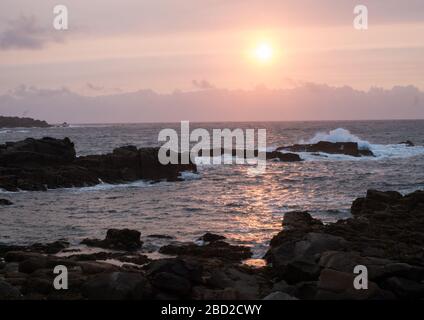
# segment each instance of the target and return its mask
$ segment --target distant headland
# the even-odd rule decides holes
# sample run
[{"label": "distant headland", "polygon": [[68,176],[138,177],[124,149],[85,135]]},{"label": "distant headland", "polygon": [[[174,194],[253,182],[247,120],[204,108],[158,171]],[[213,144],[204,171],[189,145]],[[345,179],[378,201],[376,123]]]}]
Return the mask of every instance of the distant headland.
[{"label": "distant headland", "polygon": [[52,127],[45,121],[41,120],[37,120],[30,118],[24,117],[26,118],[16,117],[8,117],[0,116],[0,128],[6,128],[27,127],[42,127],[40,128]]}]

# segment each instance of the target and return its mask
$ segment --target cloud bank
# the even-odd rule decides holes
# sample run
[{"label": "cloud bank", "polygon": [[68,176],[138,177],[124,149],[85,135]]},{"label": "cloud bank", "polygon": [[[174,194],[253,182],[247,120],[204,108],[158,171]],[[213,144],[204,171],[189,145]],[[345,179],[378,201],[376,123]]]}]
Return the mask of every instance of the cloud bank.
[{"label": "cloud bank", "polygon": [[424,93],[413,86],[395,87],[390,90],[374,88],[366,92],[355,90],[349,87],[334,87],[309,83],[293,89],[270,90],[262,87],[252,90],[237,90],[217,89],[201,90],[190,92],[175,92],[171,94],[158,94],[151,90],[142,90],[134,92],[88,97],[74,93],[65,88],[57,89],[43,89],[22,86],[0,97],[0,115],[20,115],[27,111],[28,116],[46,120],[51,123],[60,123],[66,121],[72,123],[176,122],[186,120],[201,122],[216,121],[281,121],[304,120],[357,120],[380,119],[424,119]]}]

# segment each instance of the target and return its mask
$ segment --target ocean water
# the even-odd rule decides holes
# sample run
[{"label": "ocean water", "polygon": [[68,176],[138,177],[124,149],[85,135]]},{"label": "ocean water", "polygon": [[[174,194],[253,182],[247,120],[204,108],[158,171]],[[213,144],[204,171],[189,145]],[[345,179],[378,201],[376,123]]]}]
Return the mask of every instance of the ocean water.
[{"label": "ocean water", "polygon": [[[281,230],[281,221],[285,212],[296,210],[307,210],[314,216],[327,222],[350,217],[350,205],[354,199],[365,194],[367,189],[396,190],[405,193],[424,188],[424,120],[403,121],[293,122],[251,123],[219,123],[191,124],[191,130],[198,127],[207,129],[220,128],[267,128],[267,145],[269,149],[294,143],[326,141],[357,141],[362,148],[369,148],[376,154],[376,158],[356,158],[340,155],[322,155],[301,154],[305,161],[297,163],[268,162],[266,173],[255,176],[249,174],[248,165],[199,165],[199,174],[184,174],[184,181],[175,183],[163,182],[152,184],[145,180],[119,185],[100,184],[94,187],[51,190],[44,192],[23,192],[11,193],[0,191],[0,197],[12,200],[14,205],[0,208],[0,243],[27,244],[52,241],[64,238],[75,244],[87,237],[103,238],[108,228],[131,228],[141,231],[146,249],[153,251],[170,240],[160,240],[146,237],[153,234],[174,236],[174,241],[192,241],[207,231],[225,235],[230,242],[251,246],[256,256],[260,257],[265,251],[272,236]],[[106,153],[117,147],[130,144],[140,147],[158,146],[157,137],[161,128],[173,128],[179,131],[179,124],[121,124],[117,125],[74,125],[68,128],[28,129],[0,129],[0,143],[32,137],[38,138],[48,136],[59,138],[68,137],[74,142],[79,155]],[[407,140],[413,141],[417,146],[409,147],[397,143]]]}]

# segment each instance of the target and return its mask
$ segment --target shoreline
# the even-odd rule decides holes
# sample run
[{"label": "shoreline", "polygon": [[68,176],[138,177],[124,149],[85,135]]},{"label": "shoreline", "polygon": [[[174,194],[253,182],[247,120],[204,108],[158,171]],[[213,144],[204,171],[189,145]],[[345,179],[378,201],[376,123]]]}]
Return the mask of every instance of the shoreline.
[{"label": "shoreline", "polygon": [[[3,288],[0,293],[2,299],[67,299],[71,300],[92,299],[197,299],[201,300],[218,299],[288,300],[299,299],[335,300],[344,299],[364,300],[373,299],[423,299],[424,292],[424,191],[418,191],[404,196],[394,191],[384,192],[369,190],[366,197],[356,199],[352,204],[352,218],[325,225],[305,212],[288,212],[283,219],[283,230],[273,236],[265,258],[269,264],[261,267],[246,266],[242,261],[251,257],[251,250],[247,247],[228,244],[223,236],[207,233],[199,240],[203,245],[192,243],[176,243],[161,247],[158,253],[170,256],[151,261],[144,253],[139,231],[109,229],[105,239],[87,239],[82,242],[96,249],[90,254],[73,251],[65,241],[58,241],[46,245],[38,244],[23,247],[0,245],[0,282]],[[52,285],[54,279],[53,268],[57,265],[67,266],[69,273],[69,290],[55,290]],[[369,290],[354,290],[353,285],[353,270],[356,265],[364,265],[368,268]],[[111,263],[121,261],[120,267]]]}]

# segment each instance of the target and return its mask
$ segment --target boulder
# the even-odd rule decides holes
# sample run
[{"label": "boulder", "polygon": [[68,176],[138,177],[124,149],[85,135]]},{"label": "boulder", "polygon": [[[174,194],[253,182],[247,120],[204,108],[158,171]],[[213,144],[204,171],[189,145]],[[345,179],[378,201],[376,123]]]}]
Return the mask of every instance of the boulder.
[{"label": "boulder", "polygon": [[83,285],[82,290],[83,296],[88,299],[103,300],[124,300],[128,299],[135,300],[150,299],[152,296],[152,289],[150,283],[143,275],[139,273],[117,272],[105,273],[93,276]]},{"label": "boulder", "polygon": [[104,248],[119,250],[132,251],[139,249],[142,245],[140,238],[141,234],[139,231],[127,229],[108,229],[106,237],[104,240],[92,239],[85,239],[80,243],[90,246]]},{"label": "boulder", "polygon": [[0,300],[17,300],[21,298],[23,296],[22,295],[19,290],[7,282],[0,279]]},{"label": "boulder", "polygon": [[162,290],[169,293],[174,294],[180,297],[184,297],[188,296],[191,291],[191,283],[185,278],[177,275],[173,273],[163,272],[157,272],[152,278],[152,283],[155,288]]},{"label": "boulder", "polygon": [[208,232],[199,238],[198,240],[206,242],[212,242],[220,240],[225,240],[226,238],[226,237],[219,235],[211,233]]},{"label": "boulder", "polygon": [[306,212],[296,211],[292,211],[294,212],[288,212],[284,214],[283,223],[282,221],[283,228],[287,230],[289,229],[293,229],[297,230],[301,229],[303,230],[307,229],[309,230],[316,226],[319,227],[323,226],[322,222],[320,220],[312,218],[310,214]]},{"label": "boulder", "polygon": [[201,278],[202,276],[203,268],[200,264],[183,260],[179,258],[169,258],[167,259],[163,259],[155,260],[148,264],[146,268],[147,272],[147,276],[150,278],[154,276],[159,273],[170,273],[184,278],[193,283],[199,283],[203,280]]},{"label": "boulder", "polygon": [[353,286],[355,275],[352,273],[345,273],[329,269],[325,269],[321,272],[318,284],[318,290],[316,299],[321,300],[362,300],[383,298],[384,294],[376,284],[370,281],[368,283],[368,289],[362,289],[358,290]]}]

